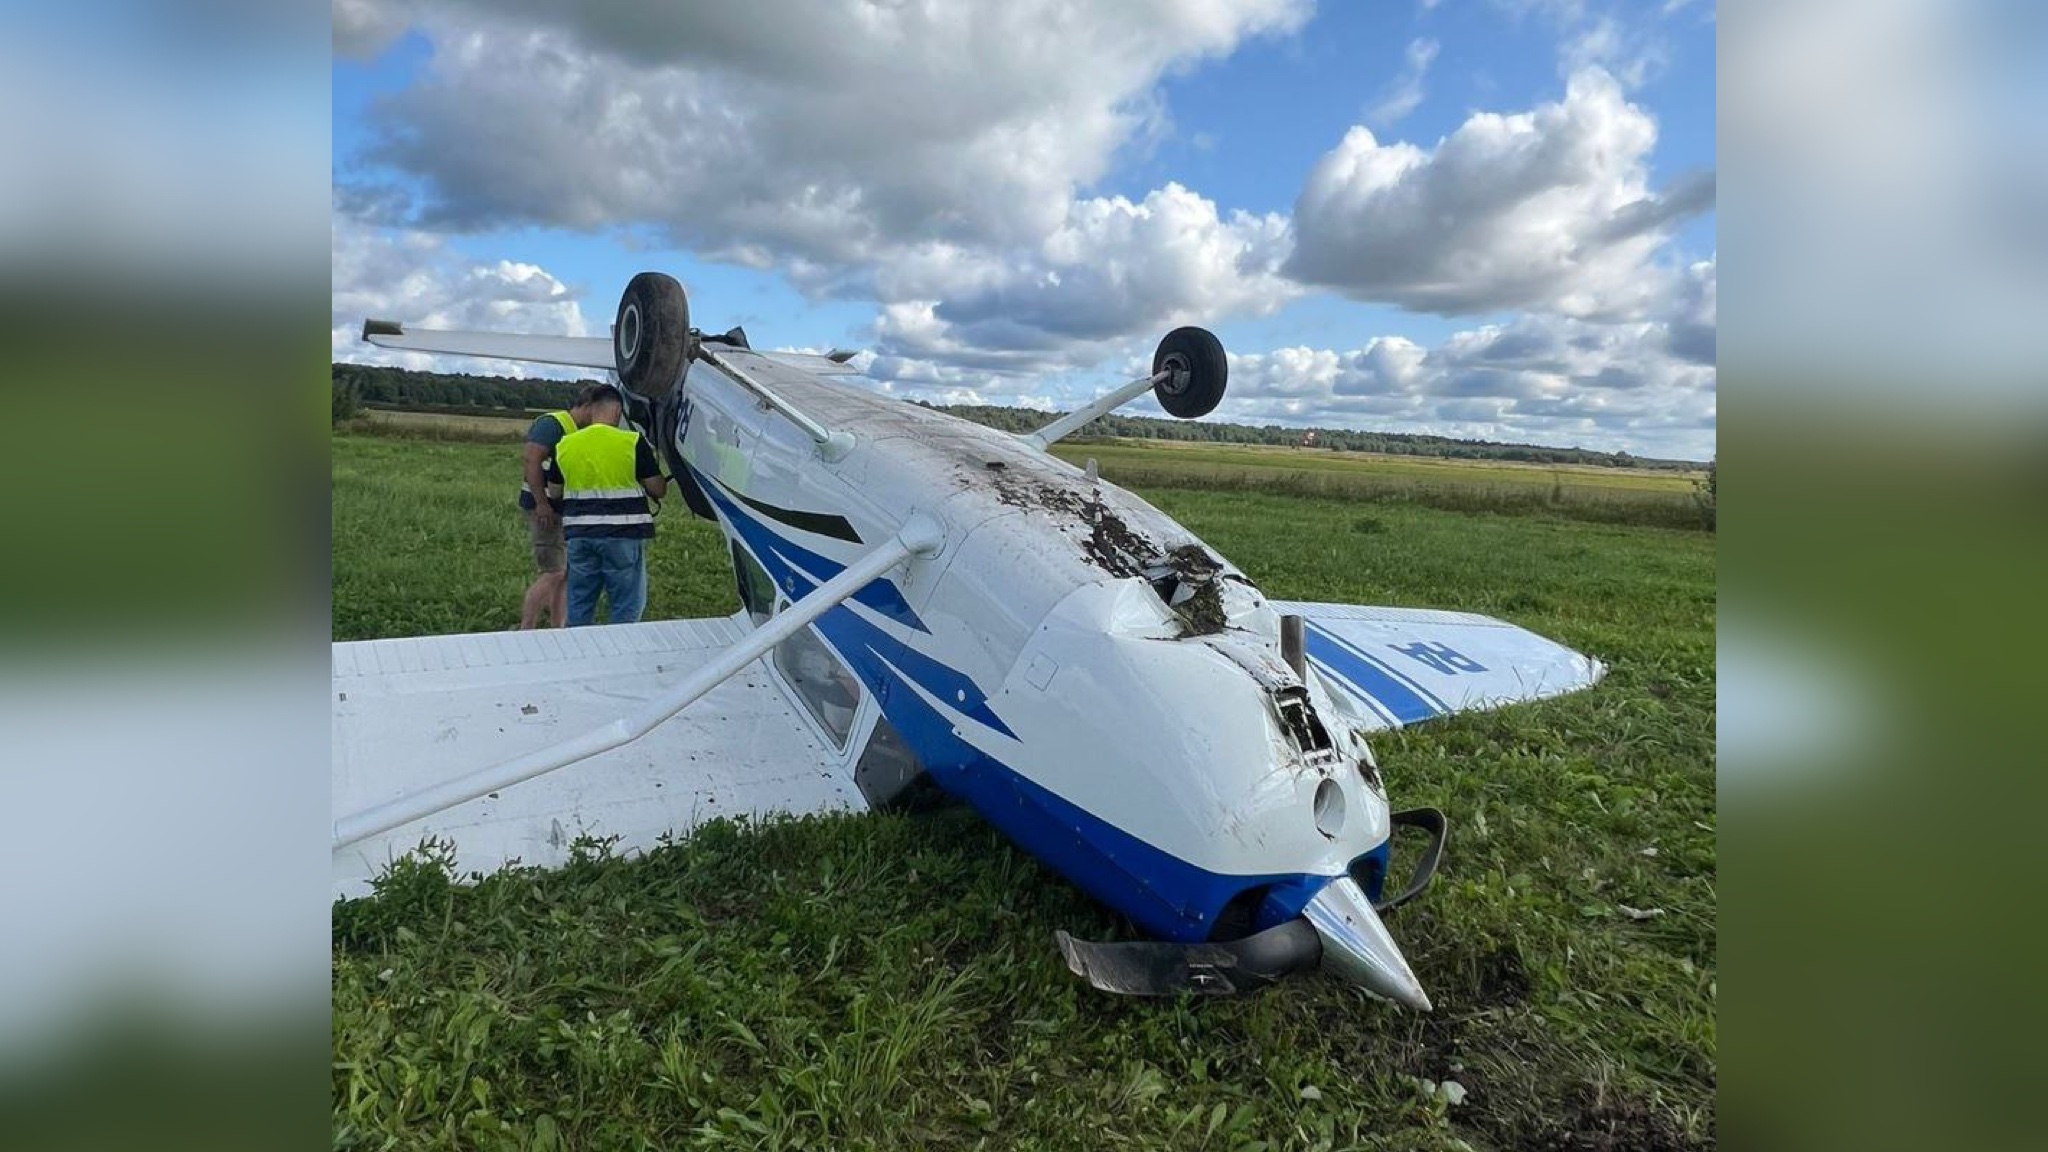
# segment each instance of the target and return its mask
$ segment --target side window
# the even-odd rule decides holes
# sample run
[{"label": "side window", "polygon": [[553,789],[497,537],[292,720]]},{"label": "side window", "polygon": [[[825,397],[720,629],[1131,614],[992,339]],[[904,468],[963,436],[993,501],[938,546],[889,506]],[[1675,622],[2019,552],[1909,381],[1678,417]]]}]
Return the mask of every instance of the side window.
[{"label": "side window", "polygon": [[819,725],[826,731],[835,747],[844,748],[861,700],[861,687],[857,679],[816,635],[810,627],[798,631],[772,651],[775,666]]},{"label": "side window", "polygon": [[886,716],[878,716],[867,744],[855,766],[855,781],[872,808],[879,810],[914,810],[929,801],[936,788],[927,777],[925,767]]},{"label": "side window", "polygon": [[755,625],[761,625],[773,615],[777,591],[773,581],[758,562],[735,540],[731,545],[734,570],[740,599]]}]

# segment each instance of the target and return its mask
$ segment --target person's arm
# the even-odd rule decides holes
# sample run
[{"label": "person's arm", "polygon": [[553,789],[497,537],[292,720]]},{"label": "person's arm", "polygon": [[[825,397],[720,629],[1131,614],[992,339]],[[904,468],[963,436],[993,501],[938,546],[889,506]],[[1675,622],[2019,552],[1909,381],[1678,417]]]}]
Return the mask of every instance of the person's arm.
[{"label": "person's arm", "polygon": [[551,453],[551,447],[545,444],[530,440],[523,445],[523,467],[525,481],[534,498],[536,519],[545,526],[551,526],[560,514],[548,498],[542,466]]},{"label": "person's arm", "polygon": [[657,500],[664,497],[667,490],[668,480],[661,472],[650,445],[645,437],[640,437],[636,446],[636,467],[641,485],[648,495]]}]

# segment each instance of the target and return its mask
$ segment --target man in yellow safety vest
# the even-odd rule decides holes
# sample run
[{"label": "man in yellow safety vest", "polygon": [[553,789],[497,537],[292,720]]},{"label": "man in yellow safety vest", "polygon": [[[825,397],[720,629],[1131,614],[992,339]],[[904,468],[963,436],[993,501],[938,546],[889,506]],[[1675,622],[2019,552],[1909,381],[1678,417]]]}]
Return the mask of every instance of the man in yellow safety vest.
[{"label": "man in yellow safety vest", "polygon": [[544,612],[554,627],[566,624],[565,543],[559,510],[560,486],[554,459],[555,446],[565,437],[591,421],[593,403],[603,394],[618,395],[610,385],[592,383],[583,388],[570,408],[545,414],[531,423],[523,449],[523,478],[518,501],[529,536],[537,574],[524,594],[519,627],[528,630],[539,626]]},{"label": "man in yellow safety vest", "polygon": [[594,623],[600,592],[609,604],[609,623],[637,622],[644,608],[646,592],[645,547],[654,534],[654,503],[666,494],[667,480],[661,473],[651,445],[637,432],[617,426],[623,410],[619,392],[607,385],[603,394],[594,400],[588,423],[556,444],[555,458],[562,484],[561,520],[567,548],[567,623],[572,627]]}]

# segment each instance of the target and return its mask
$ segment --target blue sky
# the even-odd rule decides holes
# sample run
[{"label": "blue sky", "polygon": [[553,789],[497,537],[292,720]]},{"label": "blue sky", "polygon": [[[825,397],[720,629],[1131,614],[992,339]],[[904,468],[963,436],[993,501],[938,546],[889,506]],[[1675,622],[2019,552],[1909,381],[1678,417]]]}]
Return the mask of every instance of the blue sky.
[{"label": "blue sky", "polygon": [[1605,6],[1573,0],[1440,0],[1433,4],[1211,0],[1062,13],[1052,1],[931,14],[887,6],[766,4],[690,17],[622,2],[555,9],[536,0],[339,0],[334,64],[335,356],[390,360],[351,339],[367,309],[420,325],[602,333],[626,278],[649,267],[683,279],[702,327],[743,323],[759,346],[869,348],[874,386],[928,398],[1069,406],[1136,365],[1169,326],[1197,322],[1216,329],[1233,355],[1233,393],[1217,418],[1433,432],[1703,458],[1714,452],[1715,30],[1712,0]]}]

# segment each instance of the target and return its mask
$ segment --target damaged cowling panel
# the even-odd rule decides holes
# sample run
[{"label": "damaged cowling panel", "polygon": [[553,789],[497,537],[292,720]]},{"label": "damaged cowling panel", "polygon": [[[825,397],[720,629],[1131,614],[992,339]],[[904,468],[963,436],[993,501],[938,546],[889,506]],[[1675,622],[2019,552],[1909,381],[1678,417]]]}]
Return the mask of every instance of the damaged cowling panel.
[{"label": "damaged cowling panel", "polygon": [[1207,645],[1247,672],[1269,696],[1280,728],[1296,751],[1310,764],[1336,759],[1339,749],[1330,729],[1324,722],[1308,686],[1283,659],[1276,656],[1260,636],[1207,638]]},{"label": "damaged cowling panel", "polygon": [[1154,590],[1183,623],[1183,637],[1209,635],[1223,630],[1229,624],[1223,593],[1225,578],[1222,563],[1199,544],[1188,544],[1172,549],[1163,559],[1147,566],[1142,574]]},{"label": "damaged cowling panel", "polygon": [[1274,694],[1276,709],[1280,717],[1283,729],[1306,759],[1313,760],[1335,757],[1334,743],[1309,698],[1307,686],[1297,685],[1279,691]]},{"label": "damaged cowling panel", "polygon": [[[1055,796],[1123,828],[1144,827],[1144,847],[1119,842],[1098,852],[1068,831],[1053,856],[1056,868],[1109,903],[1112,896],[1152,936],[1183,943],[1212,940],[1228,905],[1249,887],[1286,883],[1295,910],[1313,894],[1298,881],[1338,876],[1386,836],[1383,802],[1377,813],[1359,778],[1335,757],[1313,766],[1285,732],[1269,686],[1246,672],[1259,666],[1272,688],[1302,688],[1276,657],[1271,618],[1255,622],[1261,598],[1244,586],[1239,618],[1266,628],[1234,626],[1191,642],[1174,641],[1179,622],[1148,583],[1133,577],[1077,587],[1050,612],[1035,617],[992,705],[1014,726],[1058,720],[1064,747],[1118,750],[1114,773],[1095,755],[1051,757],[1038,766],[1038,781]],[[1316,791],[1332,777],[1346,791],[1348,818],[1334,840],[1315,826]],[[1137,743],[1123,738],[1130,725],[1144,720],[1159,737]],[[985,563],[971,537],[956,563]],[[993,752],[1009,748],[991,738],[983,744]],[[1100,705],[1076,710],[1075,698]],[[1173,873],[1164,879],[1147,860]]]}]

